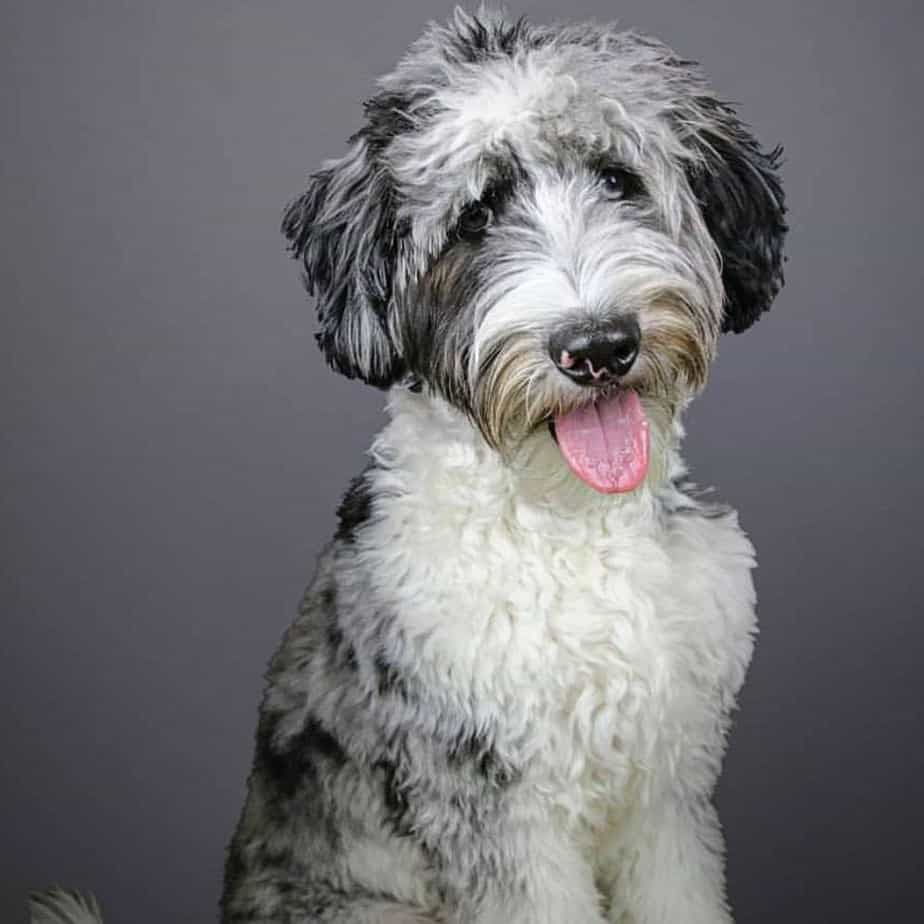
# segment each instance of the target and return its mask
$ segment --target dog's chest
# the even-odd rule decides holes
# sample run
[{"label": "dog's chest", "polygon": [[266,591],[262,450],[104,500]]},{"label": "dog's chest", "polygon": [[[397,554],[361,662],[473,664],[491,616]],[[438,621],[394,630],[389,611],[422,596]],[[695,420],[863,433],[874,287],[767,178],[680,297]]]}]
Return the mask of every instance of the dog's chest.
[{"label": "dog's chest", "polygon": [[584,799],[618,794],[628,783],[631,769],[645,748],[643,714],[650,706],[660,684],[651,572],[664,556],[648,542],[646,559],[622,556],[618,566],[596,542],[563,545],[547,534],[533,532],[528,539],[509,530],[501,537],[488,533],[472,543],[470,563],[494,546],[501,553],[478,565],[477,572],[451,586],[442,583],[440,612],[451,613],[456,624],[437,631],[433,639],[434,653],[472,688],[478,709],[501,716],[499,746],[510,751],[528,770],[531,780],[546,797],[573,812],[580,812]]},{"label": "dog's chest", "polygon": [[[424,486],[382,504],[375,548],[369,550],[380,593],[397,615],[401,631],[414,653],[417,673],[469,709],[475,726],[492,730],[500,754],[523,771],[523,779],[570,828],[587,831],[603,824],[642,786],[651,785],[649,768],[674,766],[690,735],[714,723],[723,687],[734,683],[749,655],[750,611],[747,605],[749,548],[734,525],[695,519],[669,527],[649,494],[630,504],[592,505],[583,516],[564,516],[555,505],[506,496],[479,485],[466,504],[457,487],[450,504],[438,490],[428,496]],[[710,575],[731,569],[741,585],[740,625],[734,626]]]}]

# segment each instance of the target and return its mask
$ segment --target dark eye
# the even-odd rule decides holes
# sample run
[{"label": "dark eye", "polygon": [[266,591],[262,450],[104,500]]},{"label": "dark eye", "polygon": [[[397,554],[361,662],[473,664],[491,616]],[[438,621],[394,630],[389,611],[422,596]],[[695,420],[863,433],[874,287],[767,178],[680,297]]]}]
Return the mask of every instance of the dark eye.
[{"label": "dark eye", "polygon": [[616,201],[636,198],[642,193],[643,189],[641,181],[636,174],[622,167],[609,166],[599,169],[600,181],[605,198]]},{"label": "dark eye", "polygon": [[493,222],[494,217],[493,210],[485,203],[480,201],[472,203],[464,208],[459,217],[457,225],[458,234],[465,240],[478,240]]}]

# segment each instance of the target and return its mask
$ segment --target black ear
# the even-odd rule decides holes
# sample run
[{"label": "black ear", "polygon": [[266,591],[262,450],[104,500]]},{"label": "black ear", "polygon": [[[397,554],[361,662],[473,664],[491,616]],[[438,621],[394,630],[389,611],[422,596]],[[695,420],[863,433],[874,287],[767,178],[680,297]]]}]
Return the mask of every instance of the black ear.
[{"label": "black ear", "polygon": [[330,163],[311,177],[307,191],[288,206],[281,226],[294,257],[302,259],[308,293],[316,296],[320,331],[315,336],[330,365],[341,373],[379,387],[388,387],[401,377],[401,360],[388,332],[387,315],[392,296],[392,283],[397,251],[397,237],[393,186],[385,171],[375,164],[364,139],[357,136],[345,157]]},{"label": "black ear", "polygon": [[782,152],[781,147],[767,153],[729,107],[710,99],[697,99],[701,126],[690,140],[698,155],[689,172],[689,182],[698,200],[707,227],[720,253],[725,294],[725,311],[722,330],[738,333],[747,329],[768,309],[783,284],[783,243],[786,232],[784,197],[778,173]]}]

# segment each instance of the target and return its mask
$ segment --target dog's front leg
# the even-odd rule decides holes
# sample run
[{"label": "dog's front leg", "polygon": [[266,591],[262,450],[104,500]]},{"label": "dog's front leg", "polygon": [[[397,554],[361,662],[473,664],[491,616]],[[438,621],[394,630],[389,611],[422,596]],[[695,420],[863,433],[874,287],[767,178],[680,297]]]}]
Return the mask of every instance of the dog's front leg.
[{"label": "dog's front leg", "polygon": [[714,808],[707,799],[687,800],[675,795],[668,795],[654,804],[636,810],[609,846],[606,863],[615,873],[609,915],[612,924],[731,924],[732,920],[725,896],[722,834]]},{"label": "dog's front leg", "polygon": [[451,924],[605,924],[591,869],[587,863],[559,833],[543,823],[522,828],[510,827],[487,843],[472,829],[470,846],[455,845],[465,853],[455,857],[455,869],[463,875],[456,878],[458,906],[450,917]]},{"label": "dog's front leg", "polygon": [[[529,783],[505,772],[493,774],[490,768],[501,766],[505,761],[480,759],[476,776],[467,768],[456,767],[453,773],[438,773],[439,761],[431,751],[426,775],[422,765],[407,768],[414,784],[401,787],[401,825],[415,837],[430,859],[437,877],[437,889],[442,896],[445,924],[606,924],[591,865],[553,822],[547,804]],[[405,758],[421,754],[427,742],[421,739],[418,747],[408,745],[402,750]]]}]

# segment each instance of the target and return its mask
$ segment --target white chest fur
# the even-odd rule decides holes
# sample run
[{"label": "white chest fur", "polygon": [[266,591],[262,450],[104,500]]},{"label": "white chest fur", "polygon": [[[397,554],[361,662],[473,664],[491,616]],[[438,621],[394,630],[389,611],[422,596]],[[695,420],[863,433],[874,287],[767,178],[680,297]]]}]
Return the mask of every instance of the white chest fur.
[{"label": "white chest fur", "polygon": [[596,495],[568,474],[551,439],[540,433],[525,451],[529,460],[504,464],[482,444],[467,422],[446,406],[423,397],[395,391],[390,401],[391,421],[372,448],[381,467],[375,475],[376,517],[360,548],[377,598],[399,616],[397,630],[424,678],[475,711],[479,722],[499,730],[503,744],[521,757],[531,784],[568,827],[591,832],[632,798],[648,799],[660,787],[709,788],[722,755],[725,718],[749,661],[754,626],[751,547],[731,513],[708,517],[667,482],[616,498]]}]

